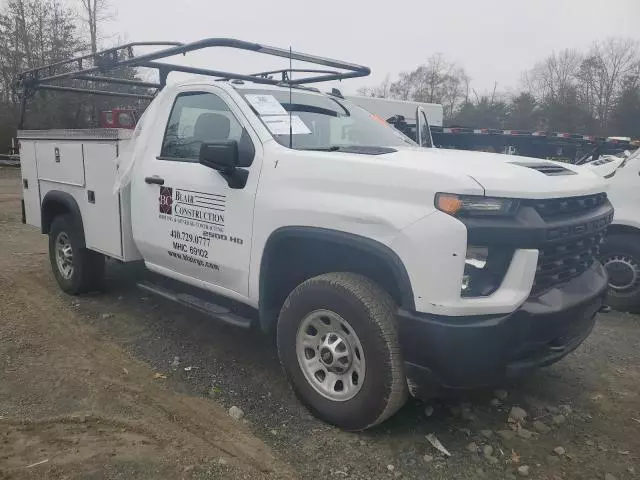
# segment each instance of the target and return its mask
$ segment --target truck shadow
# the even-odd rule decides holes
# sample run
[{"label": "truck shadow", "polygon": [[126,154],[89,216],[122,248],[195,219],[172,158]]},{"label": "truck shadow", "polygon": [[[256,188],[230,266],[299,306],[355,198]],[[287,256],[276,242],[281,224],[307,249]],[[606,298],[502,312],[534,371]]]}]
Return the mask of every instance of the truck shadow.
[{"label": "truck shadow", "polygon": [[[396,415],[375,428],[356,434],[344,432],[313,418],[294,396],[281,370],[273,336],[266,336],[256,329],[246,330],[220,323],[206,316],[137,289],[136,282],[156,279],[141,265],[121,265],[109,263],[106,291],[78,299],[77,308],[85,320],[108,338],[121,345],[136,358],[149,364],[167,379],[158,379],[180,393],[210,398],[226,409],[236,405],[243,410],[250,429],[301,471],[309,471],[311,458],[318,465],[317,478],[324,478],[329,468],[340,472],[345,465],[354,469],[369,465],[361,478],[380,478],[380,469],[391,463],[413,478],[421,478],[426,468],[447,468],[469,473],[478,467],[477,462],[487,462],[480,456],[459,463],[461,453],[467,456],[471,444],[492,445],[507,459],[511,454],[511,448],[534,455],[536,443],[545,451],[551,451],[558,435],[567,436],[572,430],[552,424],[552,417],[564,403],[585,412],[593,408],[586,393],[598,389],[602,376],[584,371],[587,357],[592,358],[595,350],[610,350],[610,345],[601,343],[599,335],[559,364],[540,371],[528,378],[502,387],[503,393],[492,389],[458,392],[440,392],[438,397],[426,403],[411,399]],[[518,438],[506,441],[500,436],[511,430],[508,420],[510,411],[515,405],[524,408],[530,417],[525,429],[533,430],[532,420],[539,419],[554,428],[547,440],[535,433],[536,442]],[[433,433],[453,455],[450,460],[439,454],[425,437]],[[426,467],[424,457],[434,456],[433,465]],[[575,422],[575,414],[567,422]]]},{"label": "truck shadow", "polygon": [[[273,336],[266,336],[256,329],[246,330],[222,324],[204,315],[148,294],[136,288],[137,282],[156,278],[141,265],[126,265],[110,264],[108,268],[107,291],[83,298],[79,308],[88,322],[109,338],[122,345],[137,358],[152,365],[157,372],[167,376],[166,381],[179,393],[209,397],[226,408],[237,406],[243,410],[252,430],[294,463],[301,460],[312,445],[312,440],[324,443],[327,462],[335,455],[343,456],[340,445],[348,444],[348,454],[356,461],[364,461],[372,448],[382,457],[395,458],[396,462],[409,462],[409,469],[420,467],[411,463],[416,455],[438,454],[427,442],[424,435],[433,433],[451,452],[465,450],[471,441],[477,442],[482,431],[490,431],[495,443],[498,431],[509,430],[508,419],[511,406],[523,406],[532,417],[549,418],[548,405],[558,405],[562,398],[575,397],[581,383],[575,379],[575,362],[541,371],[529,378],[503,387],[504,393],[488,389],[459,392],[438,392],[438,397],[427,403],[411,399],[395,416],[373,429],[357,434],[349,434],[327,425],[311,416],[295,397],[281,371]],[[496,396],[507,396],[497,402]],[[308,432],[316,432],[311,439]]]}]

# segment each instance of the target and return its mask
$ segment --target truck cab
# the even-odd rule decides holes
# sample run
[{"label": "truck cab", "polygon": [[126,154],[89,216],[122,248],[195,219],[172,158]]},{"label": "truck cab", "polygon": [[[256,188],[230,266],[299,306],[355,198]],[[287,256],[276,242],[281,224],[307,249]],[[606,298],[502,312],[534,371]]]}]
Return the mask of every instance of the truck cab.
[{"label": "truck cab", "polygon": [[[23,152],[23,180],[26,221],[49,235],[51,265],[61,289],[73,295],[100,287],[106,256],[126,262],[142,259],[148,269],[173,280],[172,287],[144,283],[140,287],[238,326],[276,332],[279,358],[296,395],[317,417],[347,430],[362,430],[382,422],[400,408],[409,394],[425,399],[442,387],[459,389],[489,386],[562,359],[588,337],[607,289],[606,273],[596,256],[613,215],[604,180],[587,169],[515,156],[496,162],[497,155],[424,148],[376,116],[345,99],[292,82],[289,68],[278,81],[270,71],[254,76],[206,71],[209,78],[162,86],[133,131],[20,131]],[[233,40],[235,46],[340,66],[351,76],[368,72],[366,67]],[[203,41],[169,49],[164,56],[202,47]],[[208,39],[206,44],[229,46],[229,39]],[[314,80],[327,79],[325,69]]]}]

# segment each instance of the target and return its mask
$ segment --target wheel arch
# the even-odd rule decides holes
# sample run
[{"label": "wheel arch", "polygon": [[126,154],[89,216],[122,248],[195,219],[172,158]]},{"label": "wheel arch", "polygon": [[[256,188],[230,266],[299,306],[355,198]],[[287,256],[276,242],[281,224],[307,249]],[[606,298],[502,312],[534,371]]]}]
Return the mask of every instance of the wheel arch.
[{"label": "wheel arch", "polygon": [[631,225],[623,224],[611,224],[607,229],[607,235],[614,234],[640,234],[640,228]]},{"label": "wheel arch", "polygon": [[415,310],[413,291],[407,271],[399,256],[389,247],[377,241],[358,235],[324,228],[296,226],[277,229],[268,238],[264,248],[260,265],[259,284],[259,304],[261,329],[269,331],[275,324],[281,307],[289,293],[298,285],[309,278],[322,274],[337,271],[347,271],[364,275],[375,281],[390,293],[399,306],[408,310]]},{"label": "wheel arch", "polygon": [[[600,258],[607,270],[609,277],[609,283],[608,304],[616,310],[634,313],[640,313],[640,260],[640,229],[635,226],[619,224],[609,226],[605,242],[601,247]],[[612,271],[610,264],[614,266]]]},{"label": "wheel arch", "polygon": [[51,229],[51,225],[55,217],[62,214],[70,214],[78,227],[77,231],[79,236],[78,240],[81,247],[86,247],[82,215],[77,202],[73,196],[67,192],[52,190],[44,196],[41,207],[41,233],[48,234]]}]

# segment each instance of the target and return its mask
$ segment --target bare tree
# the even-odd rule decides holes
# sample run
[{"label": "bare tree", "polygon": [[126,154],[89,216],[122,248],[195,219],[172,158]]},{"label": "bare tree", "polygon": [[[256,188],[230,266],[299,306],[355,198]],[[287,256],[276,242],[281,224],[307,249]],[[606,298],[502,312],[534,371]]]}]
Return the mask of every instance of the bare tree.
[{"label": "bare tree", "polygon": [[469,85],[469,79],[464,70],[453,63],[446,61],[440,53],[429,58],[427,63],[410,72],[404,72],[400,74],[398,80],[390,85],[390,93],[392,97],[404,100],[411,100],[423,102],[443,104],[445,118],[451,118],[463,100],[468,99]]},{"label": "bare tree", "polygon": [[384,98],[388,98],[391,94],[390,90],[391,86],[391,80],[388,74],[381,84],[376,87],[374,91],[376,97]]},{"label": "bare tree", "polygon": [[379,84],[378,86],[372,87],[367,86],[358,88],[357,91],[358,95],[369,97],[385,98],[389,98],[391,95],[391,81],[389,75],[387,75],[384,81]]},{"label": "bare tree", "polygon": [[415,85],[414,96],[414,100],[422,101],[430,103],[435,103],[442,95],[442,89],[447,77],[450,75],[455,66],[446,62],[441,54],[436,54],[428,59],[427,64],[419,67],[413,73]]},{"label": "bare tree", "polygon": [[390,89],[390,93],[392,97],[397,99],[404,100],[410,100],[412,93],[412,79],[410,78],[410,74],[406,72],[402,72],[399,76],[399,79],[391,84]]},{"label": "bare tree", "polygon": [[639,49],[639,42],[631,39],[617,38],[609,38],[602,41],[595,42],[582,62],[578,74],[580,94],[597,120],[602,133],[607,131],[613,107],[625,88],[629,87],[628,82],[637,77],[640,66]]},{"label": "bare tree", "polygon": [[83,19],[87,26],[89,31],[91,52],[95,54],[98,50],[99,36],[99,25],[103,22],[111,18],[110,5],[108,0],[80,0],[81,7],[84,15]]},{"label": "bare tree", "polygon": [[443,116],[448,119],[452,118],[460,105],[468,102],[470,80],[462,68],[455,68],[448,74],[444,76],[442,80],[441,101],[443,108]]},{"label": "bare tree", "polygon": [[610,124],[610,131],[622,136],[629,136],[633,138],[640,138],[640,122],[637,121],[640,119],[640,85],[638,85],[638,76],[630,78],[630,79],[623,89],[621,94],[612,110]]},{"label": "bare tree", "polygon": [[567,95],[576,85],[576,79],[583,59],[581,54],[575,50],[566,49],[558,53],[554,52],[543,61],[537,64],[529,71],[524,74],[524,81],[528,91],[539,101],[551,99],[558,101]]},{"label": "bare tree", "polygon": [[71,56],[81,48],[81,42],[77,34],[74,22],[74,15],[71,10],[62,6],[59,0],[10,0],[0,14],[0,95],[4,100],[9,100],[16,77],[20,72],[41,65],[54,62]]},{"label": "bare tree", "polygon": [[524,77],[526,89],[535,99],[541,109],[541,127],[551,130],[570,131],[582,130],[591,126],[589,109],[585,102],[581,100],[579,93],[579,72],[584,59],[583,55],[579,51],[567,49],[557,53],[553,53],[543,61],[535,65]]},{"label": "bare tree", "polygon": [[[61,0],[8,0],[0,11],[0,150],[4,151],[15,131],[19,113],[19,100],[15,90],[16,78],[20,72],[67,58],[77,52],[83,46],[75,25],[75,13],[61,4]],[[39,94],[29,104],[30,127],[38,127],[53,123],[63,127],[71,127],[78,126],[83,103],[78,99],[73,99],[64,94],[49,97]]]}]

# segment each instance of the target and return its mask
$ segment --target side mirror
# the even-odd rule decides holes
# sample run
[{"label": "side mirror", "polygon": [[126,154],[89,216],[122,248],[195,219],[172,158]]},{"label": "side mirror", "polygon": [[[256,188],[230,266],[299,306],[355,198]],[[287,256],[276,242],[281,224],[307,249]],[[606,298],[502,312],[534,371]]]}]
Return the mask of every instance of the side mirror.
[{"label": "side mirror", "polygon": [[199,156],[199,163],[203,165],[218,171],[222,177],[226,180],[229,187],[233,189],[241,189],[245,187],[248,177],[248,170],[244,168],[239,168],[240,156],[237,140],[230,141],[212,142],[206,142],[201,145]]},{"label": "side mirror", "polygon": [[628,150],[626,150],[623,152],[624,158],[628,158],[631,154],[632,153]]},{"label": "side mirror", "polygon": [[219,171],[229,173],[234,171],[239,166],[239,154],[237,141],[231,140],[232,141],[210,142],[206,142],[201,145],[199,156],[199,162],[208,167]]}]

